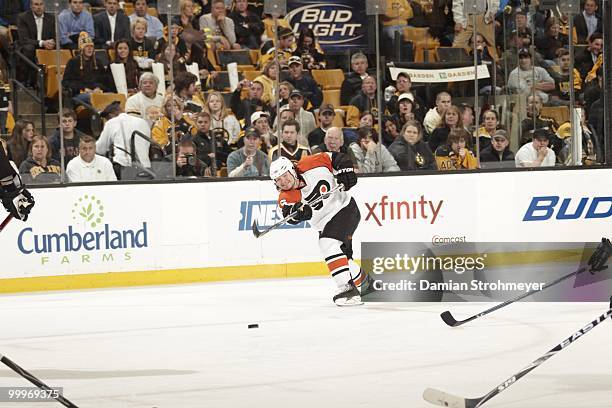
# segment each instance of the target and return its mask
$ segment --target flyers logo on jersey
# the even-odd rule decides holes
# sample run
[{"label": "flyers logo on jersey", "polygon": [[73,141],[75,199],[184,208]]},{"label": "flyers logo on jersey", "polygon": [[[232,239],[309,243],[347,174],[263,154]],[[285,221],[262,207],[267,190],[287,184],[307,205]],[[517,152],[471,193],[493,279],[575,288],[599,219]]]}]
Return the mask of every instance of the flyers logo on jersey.
[{"label": "flyers logo on jersey", "polygon": [[[311,193],[306,197],[305,202],[311,202],[319,198],[323,194],[327,193],[330,189],[330,185],[328,181],[324,180],[320,180],[316,185]],[[320,210],[324,204],[324,200],[323,200],[311,206],[315,210]]]},{"label": "flyers logo on jersey", "polygon": [[[257,221],[258,226],[261,228],[271,226],[283,218],[281,209],[277,205],[277,201],[242,201],[240,207],[241,217],[238,228],[239,231],[251,231],[251,227],[254,221]],[[278,229],[297,229],[310,228],[310,224],[306,222],[303,222],[296,225],[285,224]]]}]

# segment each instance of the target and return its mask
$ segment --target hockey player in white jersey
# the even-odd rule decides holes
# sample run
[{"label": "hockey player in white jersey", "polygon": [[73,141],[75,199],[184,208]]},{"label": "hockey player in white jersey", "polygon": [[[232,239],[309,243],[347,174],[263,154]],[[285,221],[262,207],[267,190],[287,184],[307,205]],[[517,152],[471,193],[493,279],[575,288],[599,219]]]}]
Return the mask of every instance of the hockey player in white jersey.
[{"label": "hockey player in white jersey", "polygon": [[[270,174],[280,192],[278,201],[284,216],[297,212],[290,223],[294,224],[308,220],[314,228],[319,231],[319,245],[331,275],[340,291],[333,297],[334,303],[340,306],[358,305],[362,304],[360,294],[366,294],[373,290],[373,281],[352,259],[352,236],[360,221],[361,216],[355,200],[345,192],[356,184],[357,178],[349,156],[342,153],[332,153],[326,152],[304,157],[294,165],[289,159],[282,157],[271,163]],[[311,207],[307,204],[336,187],[338,183],[343,185],[345,189],[336,191]]]}]

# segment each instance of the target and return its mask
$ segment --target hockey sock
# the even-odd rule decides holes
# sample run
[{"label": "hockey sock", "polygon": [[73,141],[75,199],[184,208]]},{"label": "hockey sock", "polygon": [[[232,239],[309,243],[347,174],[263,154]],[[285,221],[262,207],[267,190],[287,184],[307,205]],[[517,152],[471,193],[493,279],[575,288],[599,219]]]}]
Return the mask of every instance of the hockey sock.
[{"label": "hockey sock", "polygon": [[349,258],[348,262],[351,278],[356,286],[359,288],[365,283],[367,282],[366,275],[358,264],[353,260]]},{"label": "hockey sock", "polygon": [[331,275],[339,289],[350,281],[351,276],[348,259],[340,248],[341,242],[331,238],[321,238],[319,241],[319,245],[324,257]]}]

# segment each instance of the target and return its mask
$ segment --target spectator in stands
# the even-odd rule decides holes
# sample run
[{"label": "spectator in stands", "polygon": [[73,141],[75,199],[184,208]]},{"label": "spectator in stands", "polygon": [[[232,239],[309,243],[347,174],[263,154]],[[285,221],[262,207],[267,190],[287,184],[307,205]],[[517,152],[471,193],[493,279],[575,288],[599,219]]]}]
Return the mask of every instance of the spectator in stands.
[{"label": "spectator in stands", "polygon": [[153,62],[157,55],[158,42],[156,38],[146,36],[148,22],[143,18],[138,17],[131,20],[130,30],[131,34],[130,43],[130,47],[136,60],[141,68],[146,69],[150,69]]},{"label": "spectator in stands", "polygon": [[466,15],[464,8],[465,0],[453,0],[452,5],[453,16],[455,24],[455,35],[453,43],[453,47],[460,47],[466,49],[469,53],[469,47],[468,43],[474,32],[478,32],[483,36],[485,41],[490,48],[489,50],[494,53],[493,57],[498,56],[495,52],[495,16],[499,8],[499,0],[486,0],[485,5],[486,11],[482,14],[475,15],[476,25],[474,29],[474,17]]},{"label": "spectator in stands", "polygon": [[596,0],[585,0],[582,13],[578,14],[574,17],[574,25],[578,38],[578,43],[585,44],[588,38],[590,38],[595,32],[602,33],[603,31],[601,17],[597,14],[598,8],[598,4]]},{"label": "spectator in stands", "polygon": [[527,94],[532,93],[534,87],[535,92],[545,104],[549,97],[547,92],[554,90],[555,84],[553,79],[544,68],[537,66],[533,67],[532,57],[528,51],[524,50],[519,52],[519,66],[510,73],[508,79],[508,89],[515,93],[522,93]]},{"label": "spectator in stands", "polygon": [[[80,140],[85,134],[76,128],[77,120],[77,115],[72,109],[64,108],[62,111],[60,127],[61,125],[64,141],[63,140],[64,156],[64,166],[79,154],[79,147]],[[60,130],[58,127],[49,140],[53,159],[61,162],[62,149],[61,148]]]},{"label": "spectator in stands", "polygon": [[34,127],[33,122],[23,119],[16,120],[16,122],[11,135],[7,143],[9,157],[15,164],[18,168],[26,158],[30,149],[30,145],[33,138],[36,134]]},{"label": "spectator in stands", "polygon": [[[203,111],[196,114],[195,119],[197,133],[193,140],[197,148],[197,155],[200,160],[204,162],[207,166],[212,168],[213,160],[215,160],[216,169],[219,169],[225,165],[228,156],[230,152],[229,146],[222,133],[215,133],[215,138],[213,139],[213,133],[210,130],[211,120],[210,115],[207,111]],[[213,143],[214,139],[215,141],[214,146]]]},{"label": "spectator in stands", "polygon": [[312,148],[323,143],[325,136],[326,132],[331,128],[335,117],[335,111],[333,105],[325,103],[321,105],[318,113],[319,123],[319,127],[310,132],[307,137],[308,139],[308,145]]},{"label": "spectator in stands", "polygon": [[225,5],[224,0],[211,0],[211,13],[203,15],[199,18],[200,29],[209,29],[213,36],[214,50],[221,49],[241,49],[240,45],[236,41],[235,27],[233,20],[226,16],[227,11]]},{"label": "spectator in stands", "polygon": [[[239,120],[244,119],[247,127],[251,125],[251,115],[255,112],[259,110],[270,112],[271,108],[268,104],[264,104],[262,100],[264,89],[264,87],[262,83],[258,81],[250,81],[245,79],[239,82],[238,86],[231,96],[230,105],[232,111]],[[241,99],[241,93],[244,88],[248,88],[248,97],[244,99]]]},{"label": "spectator in stands", "polygon": [[68,61],[63,76],[62,85],[71,91],[74,101],[79,102],[91,103],[90,96],[92,92],[101,93],[109,90],[110,76],[100,60],[95,57],[94,50],[94,46],[93,41],[86,32],[82,32],[78,40],[80,55],[74,57]]},{"label": "spectator in stands", "polygon": [[293,54],[293,49],[295,38],[295,34],[290,28],[280,26],[278,32],[279,42],[279,46],[275,48],[274,40],[271,39],[263,43],[261,49],[261,57],[259,63],[260,67],[266,66],[270,61],[274,59],[275,52],[277,52],[281,68],[287,68],[289,59]]},{"label": "spectator in stands", "polygon": [[60,42],[60,47],[72,49],[77,48],[81,32],[86,32],[92,40],[95,35],[93,19],[90,13],[84,10],[83,0],[69,0],[69,8],[64,10],[58,15],[58,19]]},{"label": "spectator in stands", "polygon": [[407,27],[407,21],[413,17],[413,11],[411,6],[407,0],[386,0],[385,13],[381,15],[381,21],[383,26],[382,31],[384,35],[383,40],[384,43],[390,42],[391,44],[395,39],[395,33],[399,32],[401,37],[404,26]]},{"label": "spectator in stands", "polygon": [[262,98],[261,98],[263,102],[268,104],[271,106],[276,106],[276,98],[274,95],[274,90],[276,86],[276,82],[278,78],[279,73],[277,64],[272,60],[267,63],[264,68],[261,75],[257,76],[253,81],[260,82],[264,88]]},{"label": "spectator in stands", "polygon": [[382,143],[388,147],[396,140],[399,135],[399,126],[398,122],[396,118],[392,116],[383,116],[383,124],[382,122],[383,130],[383,139]]},{"label": "spectator in stands", "polygon": [[17,25],[19,14],[30,10],[30,0],[2,0],[0,8],[0,44],[1,46],[0,51],[4,59],[8,61],[9,53],[12,49],[11,45],[10,26],[14,26]]},{"label": "spectator in stands", "polygon": [[455,128],[449,133],[448,138],[445,144],[438,147],[435,153],[435,158],[438,169],[439,170],[477,169],[477,160],[472,153],[467,147],[471,137],[469,133],[462,128]]},{"label": "spectator in stands", "polygon": [[139,17],[145,19],[147,24],[145,34],[144,36],[153,38],[156,40],[161,39],[163,35],[163,30],[164,26],[158,18],[147,13],[147,4],[146,0],[134,0],[134,13],[129,16],[131,23],[133,23],[135,19]]},{"label": "spectator in stands", "polygon": [[141,74],[139,81],[139,92],[129,97],[126,102],[126,111],[136,111],[140,112],[140,116],[148,123],[149,127],[154,123],[147,118],[147,109],[152,106],[160,108],[160,110],[164,103],[164,97],[161,93],[157,93],[159,80],[155,75],[149,72]]},{"label": "spectator in stands", "polygon": [[[445,110],[441,120],[437,128],[434,129],[429,140],[429,146],[432,151],[436,151],[439,146],[444,145],[451,131],[455,129],[463,129],[462,118],[458,106],[452,105]],[[466,144],[471,142],[471,138],[466,140]]]},{"label": "spectator in stands", "polygon": [[[439,40],[441,46],[447,47],[452,46],[453,40],[455,33],[455,24],[452,9],[453,0],[433,0],[432,11],[426,17],[426,22],[425,26],[429,27],[429,32],[434,38]],[[413,1],[413,11],[416,9]],[[412,24],[410,24],[416,26],[418,25]]]},{"label": "spectator in stands", "polygon": [[168,94],[165,99],[162,111],[164,116],[155,123],[151,132],[153,140],[159,145],[165,148],[167,154],[172,151],[172,123],[174,123],[174,139],[176,144],[185,137],[190,139],[198,132],[193,121],[184,111],[184,105],[181,99],[175,95]]},{"label": "spectator in stands", "polygon": [[[310,154],[309,148],[298,143],[298,135],[300,131],[300,122],[290,119],[281,124],[281,136],[280,153],[282,157],[287,157],[296,164],[302,157]],[[268,156],[270,162],[274,161],[278,156],[278,151],[279,147],[278,145],[269,150]]]},{"label": "spectator in stands", "polygon": [[205,104],[196,88],[196,83],[198,79],[195,75],[187,71],[183,71],[176,74],[174,82],[174,86],[175,94],[180,98],[184,105],[184,111],[189,113],[202,111]]},{"label": "spectator in stands", "polygon": [[196,147],[194,143],[191,139],[187,138],[180,141],[177,146],[176,161],[176,175],[180,177],[188,177],[192,178],[210,176],[211,172],[204,162],[197,157],[196,152]]},{"label": "spectator in stands", "polygon": [[401,171],[393,157],[384,145],[378,143],[378,134],[370,128],[364,127],[357,130],[358,137],[357,142],[350,145],[350,149],[355,158],[357,165],[357,169],[359,173],[373,173],[394,172]]},{"label": "spectator in stands", "polygon": [[172,23],[180,26],[184,30],[189,29],[200,30],[199,19],[195,16],[194,11],[194,4],[192,0],[180,0],[179,3],[180,14],[172,17]]},{"label": "spectator in stands", "polygon": [[[44,4],[44,0],[30,0],[31,9],[19,14],[17,21],[18,33],[18,48],[30,61],[35,62],[35,54],[37,49],[52,50],[56,49],[55,36],[55,19],[53,14],[45,12]],[[24,66],[24,70],[27,70],[27,74],[20,69],[17,74],[27,76],[26,82],[30,84],[34,84],[36,80],[35,71],[29,68]]]},{"label": "spectator in stands", "polygon": [[290,119],[295,120],[296,116],[295,116],[294,112],[289,109],[289,104],[284,106],[280,108],[280,112],[279,114],[273,123],[274,124],[273,129],[273,134],[277,134],[280,128],[282,128],[282,124],[286,121]]},{"label": "spectator in stands", "polygon": [[[484,38],[480,33],[476,33],[476,54],[478,65],[485,64],[489,73],[489,78],[480,78],[478,82],[479,92],[480,95],[487,95],[493,93],[492,86],[492,78],[497,74],[500,79],[502,76],[501,65],[497,64],[496,57],[497,53],[491,49],[484,39]],[[472,61],[474,54],[473,48],[474,46],[474,39],[472,35],[466,47],[469,49],[468,53]],[[501,92],[501,87],[497,86],[497,92]]]},{"label": "spectator in stands", "polygon": [[446,109],[451,106],[451,95],[447,92],[444,91],[437,94],[436,99],[436,106],[428,111],[424,118],[423,123],[425,130],[430,135],[439,124],[443,114]]},{"label": "spectator in stands", "polygon": [[28,156],[19,166],[19,173],[25,176],[29,176],[33,183],[46,182],[58,182],[60,179],[61,167],[59,162],[51,158],[51,151],[47,137],[40,135],[35,135],[29,147]]},{"label": "spectator in stands", "polygon": [[[496,133],[499,121],[498,112],[492,109],[488,109],[483,112],[482,117],[482,126],[478,130],[477,135],[478,139],[479,147],[481,151],[490,145],[492,137]],[[476,136],[473,139],[473,145],[476,146]]]},{"label": "spectator in stands", "polygon": [[459,107],[460,114],[462,123],[464,128],[470,133],[474,133],[475,128],[474,119],[474,110],[472,106],[466,103],[461,103]]},{"label": "spectator in stands", "polygon": [[336,152],[349,153],[351,157],[354,164],[356,164],[352,153],[346,147],[344,143],[344,136],[341,128],[335,127],[330,127],[326,132],[322,143],[312,148],[311,151],[314,154],[322,152]]},{"label": "spectator in stands", "polygon": [[[185,62],[184,58],[187,52],[187,47],[184,40],[180,37],[183,30],[179,24],[173,23],[169,26],[164,27],[164,33],[161,39],[158,40],[158,46],[157,60],[164,56],[164,51],[170,48],[169,44],[170,34],[172,38],[172,44],[174,47],[173,49],[177,56],[181,60],[177,61],[183,66]],[[184,65],[180,70],[185,70]],[[166,59],[170,61],[171,57]]]},{"label": "spectator in stands", "polygon": [[582,78],[585,78],[595,65],[599,57],[603,52],[603,37],[601,33],[597,32],[589,36],[588,47],[581,52],[575,55],[575,66],[579,71]]},{"label": "spectator in stands", "polygon": [[281,107],[288,104],[290,95],[294,88],[292,84],[286,81],[284,81],[280,83],[279,88],[279,92],[280,100],[279,104]]},{"label": "spectator in stands", "polygon": [[208,94],[208,98],[204,109],[209,112],[211,116],[211,126],[213,129],[218,128],[222,128],[227,134],[226,136],[229,144],[232,145],[238,141],[241,129],[240,124],[234,115],[227,112],[227,111],[223,97],[220,92],[213,91]]},{"label": "spectator in stands", "polygon": [[[121,179],[122,168],[131,166],[138,163],[144,168],[151,168],[149,157],[151,131],[146,121],[140,117],[140,111],[127,109],[124,114],[119,104],[115,104],[113,112],[109,112],[113,117],[106,122],[99,138],[96,143],[96,153],[101,155],[112,154],[113,167],[118,179]],[[142,133],[146,138],[138,136],[135,131]],[[111,154],[111,146],[113,150]]]},{"label": "spectator in stands", "polygon": [[354,96],[349,103],[349,106],[347,112],[346,123],[348,127],[359,127],[359,119],[362,113],[366,111],[373,113],[375,123],[378,123],[378,115],[379,115],[376,78],[370,75],[365,78],[362,82],[362,90]]},{"label": "spectator in stands", "polygon": [[555,165],[556,157],[555,153],[552,149],[548,147],[551,133],[547,130],[543,129],[537,129],[532,132],[532,142],[524,145],[518,150],[515,156],[515,161],[516,167],[551,167]]},{"label": "spectator in stands", "polygon": [[389,151],[402,171],[427,170],[436,170],[436,162],[429,146],[423,139],[423,130],[420,123],[415,120],[409,120],[404,126],[401,132],[401,136],[396,138],[394,142],[389,147]]},{"label": "spectator in stands", "polygon": [[322,91],[316,81],[310,76],[306,76],[305,77],[301,58],[297,56],[294,56],[289,59],[289,77],[287,81],[292,84],[294,88],[300,91],[308,103],[314,108],[318,108],[320,105],[323,99]]},{"label": "spectator in stands", "polygon": [[403,94],[398,97],[398,112],[393,115],[398,125],[398,129],[401,129],[408,121],[417,119],[415,113],[413,112],[414,106],[414,102],[410,98],[409,94]]},{"label": "spectator in stands", "polygon": [[269,164],[268,157],[259,148],[262,142],[260,133],[257,129],[250,127],[245,130],[244,143],[243,147],[231,153],[227,160],[228,177],[261,177],[269,175]]},{"label": "spectator in stands", "polygon": [[194,63],[198,63],[199,75],[202,82],[202,91],[206,88],[204,84],[214,80],[217,76],[217,73],[214,67],[207,57],[207,50],[204,43],[204,38],[201,32],[190,29],[182,31],[181,37],[184,42],[187,51],[183,57],[185,61],[185,65],[189,65]]},{"label": "spectator in stands", "polygon": [[500,162],[505,161],[514,162],[514,154],[509,147],[509,138],[506,131],[502,129],[498,129],[493,133],[491,142],[488,146],[481,150],[480,157],[480,162]]},{"label": "spectator in stands", "polygon": [[[540,113],[542,109],[542,99],[537,96],[531,95],[527,97],[526,116],[521,123],[521,138],[520,145],[525,144],[532,140],[532,135],[530,132],[535,129],[548,129],[551,133],[555,132],[558,126],[554,119],[543,117]],[[557,140],[553,140],[553,145],[560,150],[560,144]]]},{"label": "spectator in stands", "polygon": [[[262,40],[266,41],[274,39],[275,23],[273,16],[270,14],[263,14],[264,32],[262,35]],[[279,27],[279,38],[282,32],[281,28],[285,28],[289,29],[291,28],[289,23],[285,16],[282,15],[277,18],[277,22]],[[259,2],[263,8],[263,2]],[[251,8],[253,3],[251,3]],[[252,11],[256,12],[255,10]]]},{"label": "spectator in stands", "polygon": [[359,124],[358,128],[367,127],[373,127],[374,123],[374,118],[371,112],[367,111],[363,111],[365,112],[362,112],[359,120]]},{"label": "spectator in stands", "polygon": [[307,70],[318,69],[325,69],[326,65],[325,55],[316,40],[316,37],[313,30],[306,26],[301,26],[296,48],[292,55],[301,57],[303,66],[305,66]]},{"label": "spectator in stands", "polygon": [[351,100],[362,88],[362,81],[367,77],[368,61],[366,56],[362,53],[354,53],[351,58],[351,64],[352,72],[346,75],[341,87],[340,100],[341,98],[341,105],[349,105]]},{"label": "spectator in stands", "polygon": [[251,115],[250,120],[252,127],[259,131],[261,136],[262,140],[261,150],[266,153],[270,150],[273,145],[277,144],[277,139],[272,133],[270,127],[270,116],[268,112],[262,111],[256,111]]},{"label": "spectator in stands", "polygon": [[398,100],[401,95],[405,94],[413,103],[413,111],[417,120],[422,121],[425,115],[424,109],[426,105],[420,97],[414,92],[412,92],[412,82],[409,74],[405,72],[401,72],[397,75],[396,82],[396,92],[387,103],[386,109],[392,114],[398,113]]},{"label": "spectator in stands", "polygon": [[68,163],[66,172],[69,182],[95,182],[116,181],[117,179],[111,162],[105,157],[96,154],[96,142],[94,138],[88,135],[84,135],[79,139],[78,151],[78,155]]},{"label": "spectator in stands", "polygon": [[[128,90],[128,94],[135,94],[138,90],[138,84],[140,76],[140,70],[138,64],[134,58],[132,50],[130,46],[130,40],[122,39],[114,42],[115,58],[112,63],[123,64],[124,68],[126,81]],[[109,65],[108,69],[109,73],[108,74],[113,80],[111,86],[116,92],[116,83]]]},{"label": "spectator in stands", "polygon": [[544,36],[536,37],[535,45],[537,50],[545,61],[546,66],[556,65],[554,61],[557,57],[556,53],[559,48],[562,48],[568,45],[568,37],[559,31],[559,25],[558,21],[555,17],[551,16],[546,21]]},{"label": "spectator in stands", "polygon": [[128,38],[130,34],[130,20],[119,7],[119,0],[104,0],[105,10],[98,13],[93,16],[94,29],[95,33],[94,43],[97,47],[101,48],[105,47],[110,48],[114,48],[114,42],[119,40]]},{"label": "spectator in stands", "polygon": [[313,114],[303,109],[304,103],[304,97],[298,89],[294,89],[290,95],[288,107],[294,113],[295,119],[300,124],[300,128],[298,130],[298,141],[301,145],[308,146],[308,140],[307,135],[316,128],[316,122]]},{"label": "spectator in stands", "polygon": [[[571,60],[569,51],[566,49],[558,50],[559,72],[554,71],[550,72],[555,82],[555,89],[551,94],[549,102],[554,105],[565,105],[569,106],[570,94],[570,66]],[[582,89],[582,82],[580,72],[574,67],[573,77],[575,98],[578,99]]]},{"label": "spectator in stands", "polygon": [[233,20],[235,29],[236,42],[243,48],[254,49],[259,49],[261,42],[261,36],[264,31],[264,24],[260,17],[248,9],[248,0],[235,0],[235,9],[228,15]]}]

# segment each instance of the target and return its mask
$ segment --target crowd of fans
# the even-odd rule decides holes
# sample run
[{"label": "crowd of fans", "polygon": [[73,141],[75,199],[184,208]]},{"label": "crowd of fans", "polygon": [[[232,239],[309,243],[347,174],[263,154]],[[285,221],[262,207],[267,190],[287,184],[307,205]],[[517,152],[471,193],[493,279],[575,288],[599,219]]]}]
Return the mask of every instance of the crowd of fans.
[{"label": "crowd of fans", "polygon": [[[350,155],[356,169],[362,173],[432,170],[474,169],[492,164],[507,167],[533,167],[563,165],[571,162],[571,127],[541,114],[544,106],[570,107],[570,87],[574,89],[575,105],[581,107],[582,165],[603,163],[602,82],[603,56],[602,24],[596,0],[587,0],[574,20],[576,50],[572,84],[570,80],[569,23],[567,15],[538,7],[528,14],[525,5],[487,0],[485,12],[474,17],[464,15],[463,0],[435,0],[424,4],[411,0],[387,0],[387,13],[381,17],[385,53],[392,58],[397,34],[408,27],[430,27],[427,34],[444,46],[453,46],[472,56],[474,34],[478,62],[486,62],[496,81],[480,80],[478,94],[524,95],[526,102],[515,151],[511,151],[512,131],[501,122],[499,108],[486,102],[477,113],[469,103],[454,103],[456,96],[475,96],[450,85],[431,96],[404,71],[393,81],[375,77],[367,53],[356,51],[350,56],[350,65],[339,88],[339,106],[325,102],[322,87],[311,73],[337,64],[337,60],[325,54],[312,29],[303,26],[298,33],[281,17],[275,42],[273,18],[263,13],[263,2],[180,0],[180,13],[167,22],[166,16],[153,15],[146,0],[136,0],[128,16],[117,0],[90,1],[70,0],[67,8],[57,15],[60,47],[76,51],[66,65],[62,81],[68,107],[59,112],[62,142],[59,129],[48,139],[35,133],[33,122],[18,118],[3,146],[22,173],[35,182],[58,181],[64,165],[68,181],[76,182],[152,177],[165,164],[180,177],[255,177],[268,175],[270,162],[281,155],[294,161],[317,152],[342,152]],[[55,49],[55,16],[45,12],[43,0],[7,2],[0,18],[0,40],[4,53],[14,48],[36,62],[36,49]],[[253,50],[259,59],[253,64],[261,73],[252,79],[241,79],[234,92],[224,94],[216,51]],[[100,112],[106,123],[97,139],[77,113],[91,108],[91,94],[116,92],[124,80],[129,95],[125,104],[113,103]],[[34,87],[34,70],[19,70],[18,79]],[[163,64],[165,84],[152,71],[154,63]],[[110,69],[110,62],[124,66],[121,75]],[[17,25],[16,38],[11,44],[9,25]],[[386,90],[379,99],[378,89]]]}]

